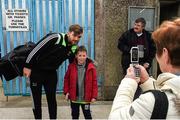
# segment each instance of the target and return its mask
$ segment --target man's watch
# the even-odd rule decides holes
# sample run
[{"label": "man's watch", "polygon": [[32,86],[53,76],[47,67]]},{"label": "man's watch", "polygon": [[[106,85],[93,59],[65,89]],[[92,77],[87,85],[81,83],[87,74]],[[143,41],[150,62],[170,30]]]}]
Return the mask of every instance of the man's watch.
[{"label": "man's watch", "polygon": [[151,64],[147,63],[145,64],[149,66]]}]

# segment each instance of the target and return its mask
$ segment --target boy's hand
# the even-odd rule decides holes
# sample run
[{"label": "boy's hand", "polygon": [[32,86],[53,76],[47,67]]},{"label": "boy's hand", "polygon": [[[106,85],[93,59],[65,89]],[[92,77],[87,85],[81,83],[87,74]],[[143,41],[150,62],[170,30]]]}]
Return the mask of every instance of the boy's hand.
[{"label": "boy's hand", "polygon": [[92,97],[91,102],[95,102],[96,100],[97,99],[93,98]]},{"label": "boy's hand", "polygon": [[68,102],[69,98],[69,93],[68,93],[65,95],[65,98]]}]

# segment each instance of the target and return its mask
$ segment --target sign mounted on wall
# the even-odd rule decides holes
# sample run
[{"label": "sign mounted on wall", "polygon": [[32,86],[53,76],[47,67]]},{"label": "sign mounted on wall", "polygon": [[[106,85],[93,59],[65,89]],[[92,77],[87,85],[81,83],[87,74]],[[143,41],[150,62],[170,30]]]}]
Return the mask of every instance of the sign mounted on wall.
[{"label": "sign mounted on wall", "polygon": [[154,31],[155,25],[156,25],[156,21],[155,16],[156,16],[155,7],[145,6],[129,6],[128,13],[128,27],[129,29],[133,27],[134,25],[135,20],[140,17],[143,17],[146,21],[146,25],[145,29],[151,32]]},{"label": "sign mounted on wall", "polygon": [[29,27],[28,14],[29,14],[27,9],[7,9],[6,11],[5,9],[6,19],[6,31],[29,31]]}]

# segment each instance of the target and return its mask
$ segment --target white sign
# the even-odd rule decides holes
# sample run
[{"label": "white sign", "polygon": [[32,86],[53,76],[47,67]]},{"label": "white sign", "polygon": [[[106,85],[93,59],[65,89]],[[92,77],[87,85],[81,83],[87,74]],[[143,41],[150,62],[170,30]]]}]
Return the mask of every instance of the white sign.
[{"label": "white sign", "polygon": [[7,9],[6,12],[6,31],[29,31],[29,27],[28,14],[28,10],[24,9]]}]

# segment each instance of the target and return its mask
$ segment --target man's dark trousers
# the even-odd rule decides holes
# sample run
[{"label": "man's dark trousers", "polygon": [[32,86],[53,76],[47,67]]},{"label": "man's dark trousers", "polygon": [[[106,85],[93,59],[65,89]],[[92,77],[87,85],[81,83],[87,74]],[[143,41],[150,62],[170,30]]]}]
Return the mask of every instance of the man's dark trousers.
[{"label": "man's dark trousers", "polygon": [[56,94],[57,78],[57,74],[56,70],[50,71],[43,70],[39,70],[35,69],[37,70],[32,70],[32,72],[30,78],[30,84],[33,100],[34,105],[33,107],[33,111],[35,119],[42,119],[41,99],[42,93],[42,86],[44,86],[44,88],[47,100],[49,113],[49,118],[52,119],[56,119],[57,117],[57,109]]}]

